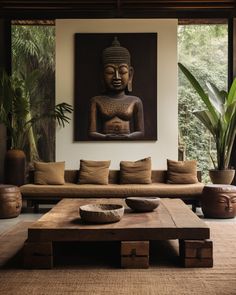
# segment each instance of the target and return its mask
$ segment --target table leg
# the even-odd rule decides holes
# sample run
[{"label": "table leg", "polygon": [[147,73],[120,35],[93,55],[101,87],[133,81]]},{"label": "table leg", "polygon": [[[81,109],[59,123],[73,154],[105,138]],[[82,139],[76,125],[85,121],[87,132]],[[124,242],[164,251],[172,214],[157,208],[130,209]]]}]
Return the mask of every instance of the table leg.
[{"label": "table leg", "polygon": [[149,266],[149,241],[122,241],[121,244],[121,267],[124,268],[148,268]]},{"label": "table leg", "polygon": [[180,257],[184,267],[212,267],[213,265],[213,244],[211,240],[179,240],[179,247]]},{"label": "table leg", "polygon": [[23,252],[23,263],[25,268],[46,269],[51,269],[53,266],[53,257],[52,242],[30,242],[26,241],[24,245]]}]

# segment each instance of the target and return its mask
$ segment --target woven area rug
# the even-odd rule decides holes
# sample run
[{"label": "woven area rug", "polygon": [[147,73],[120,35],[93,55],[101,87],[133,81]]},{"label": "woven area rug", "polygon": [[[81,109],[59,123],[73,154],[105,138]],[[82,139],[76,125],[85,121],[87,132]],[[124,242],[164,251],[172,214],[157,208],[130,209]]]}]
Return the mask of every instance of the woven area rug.
[{"label": "woven area rug", "polygon": [[[22,254],[20,250],[27,235],[27,229],[31,222],[21,222],[11,230],[1,235],[0,236],[0,294],[4,295],[11,294],[77,294],[121,294],[137,294],[163,295],[167,294],[180,295],[195,294],[236,295],[236,223],[227,222],[223,223],[212,222],[208,223],[211,229],[211,235],[214,245],[214,268],[192,268],[188,269],[180,267],[178,263],[177,250],[175,241],[153,244],[151,248],[151,255],[152,257],[149,269],[140,269],[136,270],[126,269],[121,269],[109,259],[105,263],[99,254],[101,249],[104,245],[98,245],[89,259],[85,257],[77,264],[65,265],[58,263],[54,269],[50,270],[28,270],[22,269],[21,262],[21,256]],[[110,253],[108,248],[105,252]],[[105,257],[109,258],[109,254]]]}]

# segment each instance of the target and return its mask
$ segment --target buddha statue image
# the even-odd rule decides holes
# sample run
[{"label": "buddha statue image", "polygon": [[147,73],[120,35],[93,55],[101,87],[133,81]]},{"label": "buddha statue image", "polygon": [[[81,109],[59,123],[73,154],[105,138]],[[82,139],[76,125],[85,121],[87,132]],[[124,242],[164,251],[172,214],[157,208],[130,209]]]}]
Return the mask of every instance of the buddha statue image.
[{"label": "buddha statue image", "polygon": [[144,135],[144,122],[143,107],[142,100],[138,97],[129,94],[132,90],[132,82],[134,71],[133,67],[131,65],[131,59],[129,51],[124,47],[121,46],[116,36],[111,46],[104,49],[102,55],[103,74],[102,78],[105,90],[102,94],[91,98],[90,107],[89,136],[94,139],[109,140],[141,139]]}]

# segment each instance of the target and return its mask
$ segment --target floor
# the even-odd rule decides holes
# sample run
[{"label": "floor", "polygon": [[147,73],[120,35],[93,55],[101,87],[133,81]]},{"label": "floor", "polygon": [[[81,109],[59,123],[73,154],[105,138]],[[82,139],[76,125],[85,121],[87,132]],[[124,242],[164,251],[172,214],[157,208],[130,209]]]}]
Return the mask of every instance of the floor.
[{"label": "floor", "polygon": [[[52,205],[40,205],[40,208],[39,213],[33,213],[33,210],[30,209],[30,210],[26,208],[24,204],[23,205],[22,212],[19,216],[15,218],[5,219],[0,219],[0,234],[1,234],[9,229],[21,221],[31,221],[37,220],[44,214],[49,211],[52,207]],[[196,213],[199,217],[205,221],[212,222],[210,221],[219,222],[235,222],[236,224],[236,216],[235,218],[225,219],[210,219],[204,218],[204,217],[202,213],[201,208],[197,208],[197,212]]]},{"label": "floor", "polygon": [[23,207],[22,209],[22,213],[17,217],[16,218],[4,219],[0,219],[0,234],[1,234],[5,231],[6,231],[12,227],[14,227],[18,222],[23,221],[33,221],[37,220],[45,213],[49,210],[51,209],[49,208],[44,208],[40,209],[40,213],[33,213],[33,210],[25,210],[27,209]]}]

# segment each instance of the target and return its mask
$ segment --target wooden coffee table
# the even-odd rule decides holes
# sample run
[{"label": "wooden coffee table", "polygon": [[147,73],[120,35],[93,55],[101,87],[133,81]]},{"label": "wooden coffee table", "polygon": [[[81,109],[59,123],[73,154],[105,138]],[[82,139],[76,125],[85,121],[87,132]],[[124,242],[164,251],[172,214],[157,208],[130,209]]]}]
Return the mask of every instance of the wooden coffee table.
[{"label": "wooden coffee table", "polygon": [[[212,242],[209,240],[210,236],[210,230],[202,220],[197,217],[184,202],[178,199],[161,199],[161,203],[157,209],[152,212],[144,213],[135,213],[125,205],[124,199],[63,199],[54,207],[28,229],[28,238],[24,246],[24,264],[26,268],[53,268],[53,243],[61,241],[121,241],[121,267],[128,268],[147,268],[149,265],[149,241],[179,239],[180,258],[185,267],[213,267]],[[83,223],[79,215],[79,206],[90,203],[110,203],[123,204],[127,208],[123,217],[119,222],[107,224],[92,225]]]}]

